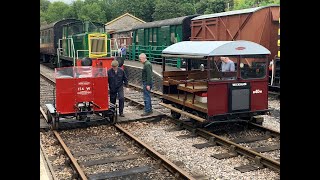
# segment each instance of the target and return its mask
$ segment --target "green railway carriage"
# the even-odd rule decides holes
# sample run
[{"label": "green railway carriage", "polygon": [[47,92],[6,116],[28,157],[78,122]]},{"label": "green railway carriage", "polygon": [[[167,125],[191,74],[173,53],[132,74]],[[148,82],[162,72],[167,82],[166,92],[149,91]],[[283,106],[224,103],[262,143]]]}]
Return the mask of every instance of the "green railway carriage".
[{"label": "green railway carriage", "polygon": [[[186,41],[190,40],[191,31],[190,28],[191,19],[197,15],[189,15],[191,16],[186,16],[175,18],[157,21],[137,25],[132,29],[133,35],[133,39],[132,44],[128,46],[127,59],[132,60],[138,60],[139,53],[145,53],[148,57],[148,58],[152,63],[161,64],[162,62],[161,54],[162,50],[172,44],[182,41]],[[181,64],[180,60],[172,60],[172,62],[168,62],[168,65],[174,66],[180,68]]]}]

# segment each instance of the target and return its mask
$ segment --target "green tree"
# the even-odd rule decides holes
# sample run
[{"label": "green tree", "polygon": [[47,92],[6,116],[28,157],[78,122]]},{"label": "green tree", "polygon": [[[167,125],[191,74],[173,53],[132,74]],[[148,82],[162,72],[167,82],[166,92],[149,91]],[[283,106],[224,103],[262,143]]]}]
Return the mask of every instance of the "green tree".
[{"label": "green tree", "polygon": [[200,0],[195,4],[196,10],[198,14],[207,14],[223,12],[225,11],[227,6],[226,2],[231,0]]},{"label": "green tree", "polygon": [[234,0],[234,8],[232,9],[236,10],[250,8],[261,6],[264,6],[274,4],[280,4],[280,0]]},{"label": "green tree", "polygon": [[154,0],[117,0],[117,1],[113,3],[113,18],[120,16],[125,13],[129,13],[145,21],[152,21],[153,19],[152,15],[154,12],[154,8],[155,4]]},{"label": "green tree", "polygon": [[70,12],[67,12],[73,15],[72,16],[77,19],[80,19],[80,15],[82,15],[80,13],[81,9],[84,4],[84,2],[80,0],[77,0],[73,2],[70,6]]},{"label": "green tree", "polygon": [[174,18],[183,16],[195,14],[196,12],[193,6],[194,6],[194,4],[189,2],[188,3],[184,3],[177,0],[169,1],[171,0],[163,0],[165,1],[157,0],[155,6],[155,11],[153,14],[154,21],[155,20],[161,20],[170,18]]},{"label": "green tree", "polygon": [[155,12],[153,14],[153,19],[156,20],[160,20],[177,17],[181,16],[180,8],[178,7],[176,3],[171,1],[165,0],[163,1],[158,1],[155,6]]},{"label": "green tree", "polygon": [[226,4],[224,0],[208,0],[208,7],[207,7],[205,12],[204,13],[204,14],[208,14],[215,13],[224,12],[226,8]]},{"label": "green tree", "polygon": [[49,5],[47,11],[44,16],[45,20],[47,23],[51,23],[62,19],[66,17],[66,13],[70,7],[65,3],[63,2],[55,2],[50,4]]},{"label": "green tree", "polygon": [[45,25],[48,23],[45,21],[44,14],[44,13],[41,9],[40,11],[40,25]]},{"label": "green tree", "polygon": [[49,6],[50,2],[49,0],[40,0],[40,9],[42,12],[46,12]]},{"label": "green tree", "polygon": [[81,7],[79,19],[84,20],[89,20],[95,22],[105,23],[104,21],[104,17],[105,13],[97,3],[94,3],[90,4],[86,4]]}]

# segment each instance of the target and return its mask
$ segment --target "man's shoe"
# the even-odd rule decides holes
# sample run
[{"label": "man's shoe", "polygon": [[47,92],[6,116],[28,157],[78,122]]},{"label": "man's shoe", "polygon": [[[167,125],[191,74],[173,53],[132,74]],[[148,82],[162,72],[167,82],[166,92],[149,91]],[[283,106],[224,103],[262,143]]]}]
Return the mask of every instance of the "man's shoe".
[{"label": "man's shoe", "polygon": [[146,112],[140,115],[143,116],[147,116],[152,114],[154,112],[152,111],[148,112]]},{"label": "man's shoe", "polygon": [[120,114],[119,116],[121,117],[125,117],[124,114]]}]

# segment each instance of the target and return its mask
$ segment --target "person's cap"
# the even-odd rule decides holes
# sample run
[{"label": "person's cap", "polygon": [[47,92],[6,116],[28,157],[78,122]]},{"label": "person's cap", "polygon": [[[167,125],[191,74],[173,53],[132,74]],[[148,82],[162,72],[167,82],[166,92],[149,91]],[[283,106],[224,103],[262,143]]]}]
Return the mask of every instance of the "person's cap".
[{"label": "person's cap", "polygon": [[112,67],[117,67],[119,64],[117,60],[113,60],[111,64]]}]

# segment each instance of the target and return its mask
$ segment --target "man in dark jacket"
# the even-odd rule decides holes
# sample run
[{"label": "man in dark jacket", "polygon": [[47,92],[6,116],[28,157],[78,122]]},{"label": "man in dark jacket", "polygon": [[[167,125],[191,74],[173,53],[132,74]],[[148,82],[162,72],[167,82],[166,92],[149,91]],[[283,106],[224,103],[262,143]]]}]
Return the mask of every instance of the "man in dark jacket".
[{"label": "man in dark jacket", "polygon": [[142,75],[143,91],[144,100],[145,108],[145,112],[140,116],[145,116],[149,115],[153,113],[152,108],[150,92],[152,87],[152,73],[153,73],[151,64],[147,59],[146,55],[143,53],[142,52],[139,56],[140,61],[143,65]]},{"label": "man in dark jacket", "polygon": [[110,97],[110,102],[114,104],[116,103],[116,99],[118,94],[119,104],[119,116],[124,117],[123,111],[124,107],[124,96],[123,83],[127,88],[128,84],[128,80],[127,77],[125,73],[122,69],[118,67],[119,64],[117,60],[113,60],[111,66],[112,64],[112,68],[108,70],[108,78]]}]

